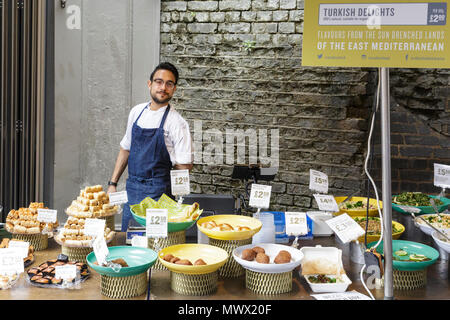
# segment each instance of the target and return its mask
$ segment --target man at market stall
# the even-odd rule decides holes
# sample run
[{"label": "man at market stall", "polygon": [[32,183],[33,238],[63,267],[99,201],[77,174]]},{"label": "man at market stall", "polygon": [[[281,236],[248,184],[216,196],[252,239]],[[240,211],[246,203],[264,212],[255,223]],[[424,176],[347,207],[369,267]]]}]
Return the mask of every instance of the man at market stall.
[{"label": "man at market stall", "polygon": [[144,198],[149,197],[157,201],[163,193],[171,196],[170,170],[192,169],[192,141],[188,123],[169,103],[175,93],[179,75],[177,69],[173,64],[165,62],[158,65],[152,73],[148,82],[151,99],[150,101],[133,107],[129,115],[126,132],[120,144],[120,149],[111,179],[108,183],[108,193],[116,192],[117,183],[128,164],[128,178],[126,182],[128,201],[124,206],[121,231],[126,231],[129,226],[139,226],[132,217],[129,206],[141,202]]}]

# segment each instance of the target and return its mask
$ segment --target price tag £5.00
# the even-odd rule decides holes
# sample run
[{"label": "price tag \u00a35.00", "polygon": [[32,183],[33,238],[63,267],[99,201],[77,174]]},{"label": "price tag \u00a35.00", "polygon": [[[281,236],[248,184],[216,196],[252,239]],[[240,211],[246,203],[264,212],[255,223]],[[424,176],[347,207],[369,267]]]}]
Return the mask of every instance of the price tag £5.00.
[{"label": "price tag \u00a35.00", "polygon": [[171,170],[170,174],[171,176],[171,189],[172,195],[176,196],[179,195],[179,196],[186,195],[190,194],[190,185],[189,170],[185,169],[187,170]]},{"label": "price tag \u00a35.00", "polygon": [[450,166],[434,163],[434,185],[438,187],[445,188],[450,188]]},{"label": "price tag \u00a35.00", "polygon": [[252,184],[251,189],[249,204],[251,207],[263,209],[268,209],[270,205],[270,201],[271,193],[272,186],[266,185]]},{"label": "price tag \u00a35.00", "polygon": [[146,209],[146,234],[148,238],[166,238],[168,235],[168,209]]},{"label": "price tag \u00a35.00", "polygon": [[328,195],[314,194],[314,197],[318,205],[319,209],[319,210],[323,211],[334,212],[338,212],[339,208],[337,203],[335,199],[332,195]]},{"label": "price tag \u00a35.00", "polygon": [[365,234],[365,230],[346,213],[338,216],[334,218],[330,219],[325,222],[335,233],[344,244],[351,241],[355,240],[361,236]]},{"label": "price tag \u00a35.00", "polygon": [[326,174],[319,171],[314,170],[310,169],[310,181],[309,188],[310,190],[320,192],[325,194],[328,193],[328,177]]},{"label": "price tag \u00a35.00", "polygon": [[286,235],[290,235],[299,236],[308,234],[307,220],[306,213],[302,212],[285,212],[286,231]]}]

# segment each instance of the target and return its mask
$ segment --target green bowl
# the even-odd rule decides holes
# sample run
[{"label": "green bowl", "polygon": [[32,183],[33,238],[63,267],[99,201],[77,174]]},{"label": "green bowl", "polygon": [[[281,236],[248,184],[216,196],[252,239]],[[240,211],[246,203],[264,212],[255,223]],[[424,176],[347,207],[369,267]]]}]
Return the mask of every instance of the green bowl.
[{"label": "green bowl", "polygon": [[[395,252],[401,249],[405,249],[409,254],[421,254],[426,256],[432,260],[426,261],[403,261],[393,260],[393,269],[401,271],[415,271],[424,269],[429,266],[435,263],[439,256],[439,252],[433,248],[429,246],[419,243],[410,241],[400,240],[392,240],[392,251],[395,256]],[[383,243],[382,241],[376,250],[379,254],[383,254]],[[368,248],[370,248],[378,242],[372,242],[367,245]]]},{"label": "green bowl", "polygon": [[[168,222],[168,232],[176,232],[185,230],[189,228],[197,222],[200,219],[200,215],[196,220],[183,222]],[[134,218],[137,222],[143,226],[146,226],[146,218],[138,215],[134,213],[134,212],[130,207],[130,210]]]},{"label": "green bowl", "polygon": [[[417,214],[434,214],[435,212],[433,207],[431,206],[410,206],[412,207],[420,209],[420,213]],[[437,208],[439,212],[443,212],[448,207],[450,203],[450,199],[442,197],[440,199],[443,203],[442,205],[438,206],[437,207]],[[406,212],[400,208],[399,208],[397,204],[392,203],[392,208],[396,211],[405,214],[411,214],[407,212]],[[437,196],[434,196],[430,195],[429,197],[433,198],[437,198]],[[394,194],[393,197],[395,196]]]},{"label": "green bowl", "polygon": [[94,252],[89,253],[86,259],[89,266],[101,275],[105,275],[113,277],[124,277],[136,275],[146,272],[157,260],[157,253],[150,249],[140,247],[126,246],[117,246],[113,247],[109,247],[109,254],[107,258],[108,261],[114,259],[121,258],[125,260],[130,267],[122,267],[119,272],[115,272],[112,268],[100,266],[93,263],[97,261]]}]

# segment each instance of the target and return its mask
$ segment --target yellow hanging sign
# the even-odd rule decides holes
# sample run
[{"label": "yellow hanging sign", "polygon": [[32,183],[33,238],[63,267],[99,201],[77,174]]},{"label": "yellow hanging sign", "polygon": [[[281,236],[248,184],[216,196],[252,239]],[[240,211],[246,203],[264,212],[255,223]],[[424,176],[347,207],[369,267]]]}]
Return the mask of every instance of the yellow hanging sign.
[{"label": "yellow hanging sign", "polygon": [[305,5],[303,43],[302,48],[302,66],[380,67],[419,68],[450,68],[450,31],[448,21],[448,4],[446,0],[410,1],[395,0],[388,1],[384,0],[373,2],[357,0],[350,1],[340,0],[306,0]]}]

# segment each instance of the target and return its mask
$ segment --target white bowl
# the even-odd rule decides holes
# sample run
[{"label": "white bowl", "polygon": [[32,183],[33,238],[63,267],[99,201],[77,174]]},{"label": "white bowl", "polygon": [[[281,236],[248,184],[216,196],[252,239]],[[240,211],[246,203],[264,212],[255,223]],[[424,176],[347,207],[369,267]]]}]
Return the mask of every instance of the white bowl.
[{"label": "white bowl", "polygon": [[[279,244],[265,243],[267,244],[255,244],[247,245],[236,248],[233,252],[233,258],[244,268],[255,272],[266,273],[281,273],[288,272],[294,270],[298,266],[299,266],[303,257],[303,253],[299,250],[293,247],[285,245]],[[246,249],[250,249],[257,246],[264,249],[266,254],[270,257],[270,264],[265,264],[259,263],[255,261],[248,261],[241,258],[242,252]],[[281,250],[288,251],[292,256],[291,262],[282,264],[276,264],[273,262],[275,258]]]},{"label": "white bowl", "polygon": [[[445,241],[443,236],[441,235],[436,231],[435,230],[432,234],[433,239],[440,248],[448,253],[450,253],[450,242]],[[449,232],[445,233],[450,237],[450,233]]]},{"label": "white bowl", "polygon": [[[422,220],[418,217],[416,217],[415,222],[415,224],[420,230],[426,234],[431,236],[432,234],[435,230],[429,226]],[[433,216],[437,216],[437,214],[428,214],[424,215],[421,215],[421,217],[425,219],[427,217]],[[450,216],[449,214],[440,214],[446,216]],[[447,230],[449,229],[445,229],[437,228],[440,230]]]},{"label": "white bowl", "polygon": [[306,275],[304,276],[306,281],[309,285],[314,293],[339,293],[344,292],[346,291],[348,287],[352,282],[348,277],[346,274],[343,274],[339,276],[333,275],[326,275],[329,277],[338,278],[343,281],[342,282],[332,283],[313,283],[309,281],[309,277],[313,275]]}]

